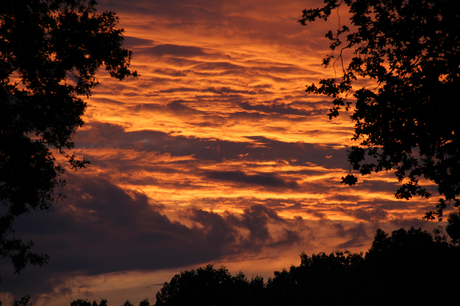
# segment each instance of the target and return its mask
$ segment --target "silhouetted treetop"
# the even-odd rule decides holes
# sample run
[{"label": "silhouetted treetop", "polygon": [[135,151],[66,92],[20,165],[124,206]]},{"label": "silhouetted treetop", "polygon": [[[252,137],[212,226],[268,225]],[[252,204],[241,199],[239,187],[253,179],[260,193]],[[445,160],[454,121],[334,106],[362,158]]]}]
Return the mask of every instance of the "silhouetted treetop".
[{"label": "silhouetted treetop", "polygon": [[131,52],[121,47],[123,42],[122,29],[117,28],[118,19],[113,12],[97,13],[95,0],[2,0],[0,7],[0,204],[6,206],[6,213],[0,217],[0,258],[11,258],[16,272],[21,271],[27,263],[42,265],[48,257],[30,252],[33,243],[24,243],[19,239],[11,238],[15,218],[34,209],[49,210],[53,201],[61,197],[54,195],[54,187],[66,185],[64,181],[57,178],[63,173],[64,167],[56,162],[51,149],[55,149],[63,155],[74,169],[81,168],[88,164],[88,160],[78,160],[69,152],[74,146],[72,139],[76,128],[83,125],[82,116],[87,106],[82,98],[90,95],[92,90],[98,83],[95,75],[98,68],[104,66],[111,76],[120,80],[130,76],[137,76],[136,72],[129,69]]},{"label": "silhouetted treetop", "polygon": [[[108,303],[107,299],[101,299],[101,300],[98,305],[97,301],[93,301],[92,303],[88,300],[78,299],[71,302],[70,306],[106,306],[109,304]],[[139,303],[139,306],[150,306],[148,299],[145,299]],[[128,300],[126,300],[123,304],[122,306],[135,306]]]},{"label": "silhouetted treetop", "polygon": [[100,303],[99,304],[95,301],[91,302],[87,300],[79,299],[78,300],[74,300],[74,301],[70,303],[70,306],[106,306],[108,305],[108,301],[105,299],[101,299]]},{"label": "silhouetted treetop", "polygon": [[444,237],[437,235],[433,236],[428,232],[412,228],[408,230],[402,229],[394,231],[390,235],[379,229],[376,233],[372,246],[365,255],[347,252],[321,253],[310,256],[303,253],[301,257],[301,264],[297,266],[291,266],[289,270],[275,271],[275,277],[269,280],[266,287],[266,305],[369,305],[454,305],[459,301],[457,296],[459,280],[454,275],[460,272],[460,264],[458,260],[460,253],[460,249],[457,245],[447,243]]},{"label": "silhouetted treetop", "polygon": [[[460,15],[457,0],[326,0],[323,8],[304,10],[300,23],[304,25],[317,19],[327,20],[333,11],[344,5],[349,9],[351,26],[340,25],[336,31],[329,31],[325,36],[331,41],[330,48],[334,52],[323,60],[325,67],[339,60],[342,68],[340,78],[323,79],[307,88],[307,92],[327,95],[333,98],[333,105],[329,114],[330,118],[338,116],[341,110],[353,108],[352,120],[355,124],[354,140],[359,141],[359,145],[351,147],[348,157],[353,169],[364,175],[392,169],[402,186],[396,191],[396,197],[407,199],[415,195],[428,198],[432,194],[418,181],[425,178],[435,183],[442,197],[437,207],[437,212],[427,212],[426,219],[442,218],[442,212],[450,200],[457,207],[460,203],[457,197],[460,193],[460,92]],[[353,186],[358,179],[349,173],[342,181]],[[373,80],[375,84],[357,88],[359,79]],[[342,54],[349,49],[352,56],[345,67]]]},{"label": "silhouetted treetop", "polygon": [[234,277],[223,267],[215,270],[212,265],[208,265],[204,268],[199,268],[195,270],[185,271],[178,274],[173,277],[170,282],[166,282],[163,287],[156,295],[156,306],[163,305],[175,306],[198,305],[207,306],[220,305],[224,306],[251,305],[257,305],[262,296],[264,288],[263,279],[259,277],[255,277],[249,282],[241,272]]},{"label": "silhouetted treetop", "polygon": [[352,295],[351,284],[354,280],[353,276],[358,265],[362,264],[363,260],[363,254],[353,254],[347,251],[343,252],[338,251],[330,254],[323,253],[315,254],[309,256],[304,253],[300,255],[302,263],[298,266],[291,266],[289,270],[275,271],[274,273],[275,277],[267,282],[267,290],[269,305],[306,305],[310,304],[315,305],[320,303],[327,305],[342,304]]}]

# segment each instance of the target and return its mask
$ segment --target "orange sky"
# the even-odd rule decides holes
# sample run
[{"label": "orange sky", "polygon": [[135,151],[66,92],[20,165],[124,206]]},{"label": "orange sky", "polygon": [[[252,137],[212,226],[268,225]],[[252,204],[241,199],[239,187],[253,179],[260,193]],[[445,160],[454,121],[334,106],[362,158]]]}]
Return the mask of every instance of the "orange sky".
[{"label": "orange sky", "polygon": [[[99,10],[114,10],[120,18],[120,27],[125,28],[125,46],[134,52],[132,66],[142,76],[121,82],[111,79],[101,70],[99,77],[100,83],[89,100],[84,127],[77,132],[75,153],[91,160],[92,166],[84,171],[68,173],[67,201],[58,204],[52,215],[29,216],[25,223],[38,225],[41,229],[33,235],[37,250],[50,253],[51,263],[41,268],[29,267],[19,278],[4,280],[14,284],[25,284],[38,305],[67,305],[75,298],[99,299],[106,296],[110,305],[119,305],[127,299],[136,304],[147,296],[153,304],[160,285],[182,270],[208,264],[225,265],[234,273],[241,270],[249,277],[258,274],[268,277],[276,270],[299,264],[299,254],[344,249],[363,251],[369,248],[375,231],[379,227],[387,231],[408,226],[426,226],[420,217],[435,201],[398,201],[393,197],[397,184],[393,175],[384,173],[363,179],[354,187],[343,186],[340,178],[348,172],[346,152],[351,143],[353,126],[347,113],[331,121],[326,117],[330,104],[327,98],[305,94],[305,86],[335,74],[333,69],[325,69],[320,65],[322,57],[329,53],[325,32],[337,26],[336,18],[304,28],[297,22],[304,8],[319,7],[322,1],[197,0],[193,1],[100,0]],[[4,301],[13,299],[10,293],[3,293]],[[31,285],[42,277],[41,285]]]}]

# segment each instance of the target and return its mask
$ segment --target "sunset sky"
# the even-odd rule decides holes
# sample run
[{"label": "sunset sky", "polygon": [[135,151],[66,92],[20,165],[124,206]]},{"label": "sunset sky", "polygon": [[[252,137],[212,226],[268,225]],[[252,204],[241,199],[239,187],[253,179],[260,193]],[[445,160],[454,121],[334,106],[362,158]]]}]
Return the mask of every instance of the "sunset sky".
[{"label": "sunset sky", "polygon": [[[178,272],[212,263],[217,267],[224,265],[234,274],[241,270],[250,278],[254,275],[273,276],[273,271],[299,264],[302,251],[308,254],[338,250],[364,251],[369,248],[377,227],[387,231],[412,226],[433,229],[437,224],[428,224],[420,218],[438,199],[401,201],[393,197],[398,185],[394,175],[386,173],[360,178],[357,186],[351,187],[339,183],[349,170],[346,153],[352,142],[353,125],[347,113],[331,121],[327,115],[330,104],[329,98],[307,94],[305,87],[322,78],[334,76],[334,68],[326,69],[321,65],[322,58],[330,52],[324,33],[339,26],[337,17],[305,27],[298,24],[303,9],[321,6],[322,0],[269,0],[100,0],[98,11],[115,11],[120,18],[119,26],[125,29],[125,47],[133,51],[132,67],[142,76],[120,82],[109,77],[102,68],[98,76],[100,83],[89,99],[83,127],[77,131],[75,154],[91,161],[89,169],[65,173],[67,200],[55,204],[53,212],[35,212],[19,220],[16,225],[17,235],[34,241],[36,251],[50,254],[50,262],[41,268],[29,266],[19,276],[11,274],[11,264],[1,263],[0,299],[6,304],[27,294],[31,294],[35,305],[68,305],[76,298],[96,300],[107,298],[110,305],[121,305],[127,298],[136,305],[145,298],[154,304],[156,292]],[[343,9],[341,22],[346,22],[347,12]]]}]

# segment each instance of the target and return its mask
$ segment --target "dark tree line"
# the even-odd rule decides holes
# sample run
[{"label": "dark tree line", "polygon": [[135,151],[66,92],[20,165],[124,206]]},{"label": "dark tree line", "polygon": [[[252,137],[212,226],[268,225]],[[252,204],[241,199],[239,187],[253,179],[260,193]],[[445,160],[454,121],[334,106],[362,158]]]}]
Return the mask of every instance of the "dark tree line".
[{"label": "dark tree line", "polygon": [[215,269],[210,266],[196,270],[187,271],[177,275],[158,292],[155,306],[217,305],[339,305],[455,305],[458,301],[458,288],[460,280],[457,276],[460,272],[460,247],[452,243],[448,243],[446,237],[438,234],[434,235],[420,229],[401,230],[395,231],[390,235],[378,229],[371,247],[366,253],[335,252],[330,254],[321,253],[310,256],[302,253],[300,266],[292,266],[281,271],[275,271],[273,278],[269,278],[265,284],[259,276],[248,281],[241,272],[233,278],[224,268]]},{"label": "dark tree line", "polygon": [[[412,228],[408,230],[402,229],[394,231],[389,235],[380,229],[376,232],[371,248],[364,254],[337,251],[329,254],[321,253],[309,256],[302,252],[300,265],[274,272],[274,276],[265,282],[262,277],[257,276],[249,279],[241,272],[233,276],[223,267],[216,269],[211,265],[201,268],[181,272],[176,275],[157,292],[155,306],[248,306],[346,305],[459,305],[458,289],[460,285],[460,247],[439,233],[434,235],[420,229]],[[80,299],[72,302],[70,306],[107,306],[107,300],[102,300],[98,303]],[[23,298],[17,305],[29,306],[30,300]],[[140,302],[140,306],[150,306],[148,299]],[[122,306],[133,306],[130,302],[126,301]]]},{"label": "dark tree line", "polygon": [[336,252],[328,255],[324,253],[309,256],[301,254],[301,264],[279,272],[275,272],[275,277],[267,283],[269,299],[269,305],[316,305],[320,304],[331,305],[412,305],[453,305],[458,301],[457,290],[460,280],[452,275],[460,273],[460,264],[458,260],[460,253],[460,248],[452,243],[447,243],[445,237],[437,235],[433,237],[430,233],[417,229],[412,228],[407,231],[403,229],[398,230],[389,235],[381,230],[377,230],[372,246],[365,254],[354,254],[347,252]]}]

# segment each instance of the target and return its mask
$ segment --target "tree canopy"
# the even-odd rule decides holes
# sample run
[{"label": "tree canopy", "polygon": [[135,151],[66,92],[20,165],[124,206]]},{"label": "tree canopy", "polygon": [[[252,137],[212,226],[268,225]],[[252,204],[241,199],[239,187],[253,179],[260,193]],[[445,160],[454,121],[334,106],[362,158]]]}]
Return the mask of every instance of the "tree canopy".
[{"label": "tree canopy", "polygon": [[12,237],[14,219],[35,209],[50,210],[53,202],[62,198],[54,189],[66,183],[58,177],[64,172],[64,166],[57,162],[53,152],[58,152],[65,157],[73,169],[85,167],[90,161],[77,159],[70,151],[74,148],[73,136],[76,128],[83,125],[82,119],[86,106],[83,98],[91,96],[91,91],[98,83],[95,73],[103,65],[112,77],[121,80],[129,76],[137,76],[137,72],[130,69],[131,52],[122,48],[123,30],[117,27],[118,19],[114,12],[97,13],[94,0],[5,0],[0,2],[0,186],[0,203],[3,207],[0,219],[0,258],[12,259],[16,273],[22,270],[27,263],[41,265],[48,259],[47,255],[32,253],[31,248],[34,244]]},{"label": "tree canopy", "polygon": [[[401,185],[395,194],[397,198],[408,199],[414,196],[430,197],[431,193],[421,181],[425,179],[435,183],[441,196],[436,212],[428,212],[424,218],[442,220],[442,212],[451,201],[456,208],[460,205],[460,122],[458,118],[460,111],[460,14],[457,0],[325,0],[325,6],[321,8],[304,10],[300,23],[305,25],[318,19],[327,20],[342,4],[349,8],[351,27],[340,25],[336,31],[330,31],[325,35],[330,41],[331,54],[322,61],[325,67],[340,60],[342,70],[340,78],[323,79],[307,88],[306,92],[326,95],[333,98],[333,105],[329,114],[330,118],[337,117],[343,109],[347,110],[354,109],[351,117],[355,125],[354,140],[358,141],[358,145],[352,147],[348,154],[352,169],[364,175],[392,169]],[[344,183],[354,185],[358,179],[351,173],[342,178]],[[345,66],[344,55],[346,51],[351,51],[351,58]],[[371,80],[373,84],[360,87],[360,80]]]},{"label": "tree canopy", "polygon": [[[267,283],[267,305],[300,305],[317,304],[334,305],[338,304],[347,305],[359,305],[370,304],[374,305],[441,304],[450,304],[457,300],[456,295],[458,282],[449,276],[456,271],[460,271],[458,260],[460,250],[458,246],[446,242],[445,237],[431,234],[420,229],[412,228],[408,230],[402,229],[393,231],[390,235],[381,230],[377,230],[371,248],[365,253],[336,252],[328,254],[322,253],[310,255],[302,254],[300,266],[291,266],[289,270],[276,271],[274,278]],[[436,289],[432,288],[435,283]]]}]

